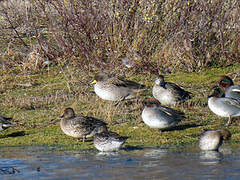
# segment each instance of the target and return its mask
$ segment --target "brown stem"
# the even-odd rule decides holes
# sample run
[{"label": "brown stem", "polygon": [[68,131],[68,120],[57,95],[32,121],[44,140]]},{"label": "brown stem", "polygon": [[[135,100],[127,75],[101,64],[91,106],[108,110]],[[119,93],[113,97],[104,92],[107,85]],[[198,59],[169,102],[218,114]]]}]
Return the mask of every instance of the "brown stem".
[{"label": "brown stem", "polygon": [[20,36],[18,32],[14,26],[13,25],[9,17],[7,12],[5,12],[5,17],[6,15],[7,20],[9,23],[11,27],[15,32],[17,36],[22,42],[25,47],[29,47],[28,46],[23,40]]}]

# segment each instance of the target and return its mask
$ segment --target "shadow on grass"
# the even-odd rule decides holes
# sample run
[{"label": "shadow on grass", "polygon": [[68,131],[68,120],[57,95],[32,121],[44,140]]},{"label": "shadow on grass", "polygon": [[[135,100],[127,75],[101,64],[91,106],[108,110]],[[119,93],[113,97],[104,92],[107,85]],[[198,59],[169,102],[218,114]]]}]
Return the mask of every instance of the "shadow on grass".
[{"label": "shadow on grass", "polygon": [[93,138],[92,137],[90,138],[85,138],[84,142],[83,142],[83,138],[75,138],[73,139],[77,139],[76,140],[79,144],[83,143],[88,142],[93,142]]},{"label": "shadow on grass", "polygon": [[161,131],[163,132],[167,131],[180,130],[184,130],[190,128],[199,127],[203,125],[189,124],[183,124],[185,125],[180,125],[164,130]]},{"label": "shadow on grass", "polygon": [[25,136],[25,134],[26,136],[25,131],[17,131],[19,132],[14,132],[10,134],[9,133],[6,137],[5,135],[5,139],[7,137],[12,137]]}]

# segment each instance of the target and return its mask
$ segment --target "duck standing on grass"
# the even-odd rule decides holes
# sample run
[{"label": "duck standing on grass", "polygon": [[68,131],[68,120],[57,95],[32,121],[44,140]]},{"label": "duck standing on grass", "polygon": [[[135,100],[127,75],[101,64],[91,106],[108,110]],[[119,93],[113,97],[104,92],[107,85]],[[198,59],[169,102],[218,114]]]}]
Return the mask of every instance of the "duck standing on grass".
[{"label": "duck standing on grass", "polygon": [[122,79],[122,78],[115,77],[111,77],[111,76],[105,73],[101,72],[102,73],[98,73],[95,77],[95,80],[91,83],[94,84],[94,90],[97,95],[101,98],[105,100],[114,101],[121,101],[125,99],[131,99],[136,97],[137,93],[142,91],[145,90],[145,86],[132,81]]},{"label": "duck standing on grass", "polygon": [[232,117],[236,117],[240,116],[240,101],[239,101],[235,99],[226,97],[222,97],[223,95],[223,93],[221,89],[217,87],[216,89],[215,87],[213,94],[208,97],[208,106],[212,112],[219,116],[224,117],[228,117],[229,119],[226,125],[229,126],[232,122]]},{"label": "duck standing on grass", "polygon": [[74,110],[71,108],[66,108],[64,111],[63,115],[61,117],[60,126],[62,130],[66,135],[71,136],[77,138],[83,138],[83,143],[85,140],[85,138],[91,137],[100,132],[108,130],[107,129],[107,124],[104,122],[102,120],[91,117],[83,116],[76,116]]},{"label": "duck standing on grass", "polygon": [[221,76],[221,80],[220,78],[218,85],[222,90],[225,95],[225,97],[233,98],[239,100],[240,100],[240,86],[238,85],[234,85],[234,84],[231,78],[227,76],[223,75],[225,76]]},{"label": "duck standing on grass", "polygon": [[165,82],[164,77],[165,76],[160,75],[159,76],[155,81],[152,92],[153,96],[158,100],[159,100],[162,105],[174,105],[182,103],[191,98],[190,96],[190,92],[186,91],[177,85],[173,83],[169,82]]},{"label": "duck standing on grass", "polygon": [[217,151],[222,144],[223,140],[227,140],[230,139],[231,135],[231,134],[228,130],[224,129],[220,129],[222,130],[204,130],[204,131],[199,137],[199,146],[201,150],[208,151]]},{"label": "duck standing on grass", "polygon": [[94,141],[94,146],[100,151],[108,152],[111,151],[116,151],[120,149],[121,147],[125,142],[128,138],[129,137],[124,137],[114,132],[109,131],[105,131],[100,133],[95,134]]},{"label": "duck standing on grass", "polygon": [[166,129],[167,129],[174,126],[181,121],[181,120],[185,118],[184,113],[175,110],[167,107],[163,106],[160,105],[159,101],[155,100],[151,100],[144,102],[145,106],[142,112],[142,118],[145,124],[152,128],[157,128],[161,130]]},{"label": "duck standing on grass", "polygon": [[10,127],[14,126],[15,125],[11,122],[12,118],[10,118],[0,115],[0,132]]}]

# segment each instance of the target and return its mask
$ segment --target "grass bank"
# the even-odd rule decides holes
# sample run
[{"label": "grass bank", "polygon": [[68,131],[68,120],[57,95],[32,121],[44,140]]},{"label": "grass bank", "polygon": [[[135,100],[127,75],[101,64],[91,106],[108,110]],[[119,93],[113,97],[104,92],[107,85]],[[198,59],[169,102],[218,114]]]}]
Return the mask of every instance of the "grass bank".
[{"label": "grass bank", "polygon": [[[223,127],[227,120],[223,118],[219,118],[208,109],[207,104],[207,97],[211,93],[211,89],[217,82],[220,75],[225,74],[231,76],[236,84],[240,84],[240,65],[236,64],[228,67],[207,69],[197,73],[186,73],[170,74],[166,75],[166,80],[177,83],[182,86],[187,90],[193,93],[193,97],[186,105],[177,107],[177,109],[184,112],[187,117],[178,126],[170,131],[159,132],[158,130],[151,129],[144,124],[141,119],[141,112],[143,108],[141,102],[145,99],[151,96],[151,91],[155,77],[149,73],[135,74],[127,69],[118,73],[128,79],[136,81],[146,85],[149,90],[136,100],[123,102],[116,106],[111,102],[102,100],[96,96],[90,83],[93,79],[94,74],[91,72],[83,72],[73,64],[68,66],[64,65],[51,67],[35,71],[23,71],[19,66],[10,70],[2,70],[0,73],[0,108],[1,106],[0,114],[13,117],[16,127],[8,129],[0,134],[0,146],[18,146],[41,145],[58,146],[64,148],[75,150],[94,148],[91,140],[84,143],[73,138],[63,134],[57,122],[58,118],[66,107],[70,107],[74,108],[77,114],[80,114],[104,119],[108,124],[110,129],[117,132],[122,135],[130,137],[125,145],[132,146],[159,146],[180,145],[192,143],[197,143],[199,134],[205,129],[213,129]],[[235,120],[232,125],[228,128],[232,134],[232,143],[240,143],[240,131],[239,122]]]}]

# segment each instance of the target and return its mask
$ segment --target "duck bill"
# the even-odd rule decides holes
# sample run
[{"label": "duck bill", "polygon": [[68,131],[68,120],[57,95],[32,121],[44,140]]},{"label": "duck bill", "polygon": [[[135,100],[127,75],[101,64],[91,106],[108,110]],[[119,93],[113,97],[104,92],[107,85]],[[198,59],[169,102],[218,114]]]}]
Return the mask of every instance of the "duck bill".
[{"label": "duck bill", "polygon": [[92,83],[91,81],[91,84],[96,84],[97,82],[95,79]]}]

